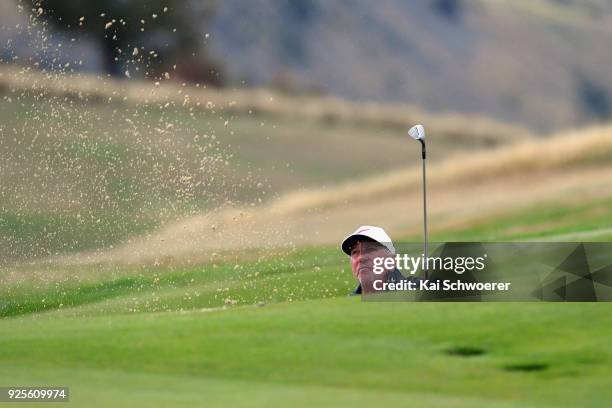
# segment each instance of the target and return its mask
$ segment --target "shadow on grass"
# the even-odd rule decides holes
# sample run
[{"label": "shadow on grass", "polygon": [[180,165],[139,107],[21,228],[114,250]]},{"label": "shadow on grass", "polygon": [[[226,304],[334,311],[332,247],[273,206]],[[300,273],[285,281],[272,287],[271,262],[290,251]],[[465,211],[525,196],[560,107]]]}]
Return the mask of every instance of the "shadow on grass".
[{"label": "shadow on grass", "polygon": [[470,346],[457,346],[446,350],[446,354],[454,356],[467,357],[471,357],[483,355],[487,352],[483,349],[478,347]]},{"label": "shadow on grass", "polygon": [[518,372],[530,372],[543,371],[549,369],[549,364],[541,362],[530,362],[528,363],[519,363],[506,365],[502,368],[507,371]]}]

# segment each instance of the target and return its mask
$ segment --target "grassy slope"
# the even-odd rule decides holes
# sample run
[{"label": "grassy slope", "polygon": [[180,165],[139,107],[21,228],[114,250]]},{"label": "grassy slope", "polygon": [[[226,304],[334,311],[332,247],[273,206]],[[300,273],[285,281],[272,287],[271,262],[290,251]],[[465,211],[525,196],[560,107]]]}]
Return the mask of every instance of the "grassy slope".
[{"label": "grassy slope", "polygon": [[[28,114],[20,104],[0,101],[0,120],[6,130],[1,133],[0,148],[6,156],[1,177],[3,204],[0,210],[0,234],[5,236],[10,245],[0,250],[0,257],[18,256],[20,247],[31,256],[107,246],[156,226],[163,220],[222,204],[227,200],[250,203],[287,189],[344,179],[365,172],[351,160],[365,160],[369,150],[366,146],[370,131],[380,136],[369,144],[386,154],[372,158],[372,163],[382,171],[400,165],[399,138],[392,136],[392,130],[383,128],[361,129],[348,125],[331,125],[298,121],[277,120],[273,125],[259,126],[268,119],[246,114],[232,119],[226,129],[223,116],[201,113],[195,120],[180,108],[168,115],[157,109],[135,107],[129,110],[142,117],[137,122],[145,140],[153,149],[153,156],[134,135],[131,126],[124,127],[124,117],[132,117],[131,113],[116,114],[108,105],[86,105],[79,108],[81,117],[76,120],[70,117],[77,110],[69,104],[57,101],[38,102],[25,98]],[[204,155],[189,144],[196,134],[216,134],[220,143],[208,156],[229,159],[230,167],[208,165],[202,170],[199,162]],[[172,135],[173,144],[168,147],[153,129],[159,121],[182,124]],[[35,128],[48,126],[55,121],[62,121],[61,127],[48,138],[35,136]],[[356,142],[350,158],[342,151],[351,138]],[[100,134],[106,123],[118,123],[107,135]],[[191,186],[180,183],[183,174],[193,177]],[[30,124],[34,115],[44,118],[40,123]],[[181,155],[181,160],[174,160],[172,154]],[[55,111],[67,110],[57,118]],[[82,132],[93,134],[94,138],[83,136]],[[316,156],[317,149],[328,153]],[[304,155],[309,147],[312,154]],[[194,187],[198,181],[205,185]]]},{"label": "grassy slope", "polygon": [[[70,384],[75,406],[134,406],[176,406],[202,404],[210,406],[310,406],[314,404],[364,406],[385,403],[402,406],[606,406],[612,397],[608,384],[612,363],[609,304],[550,304],[516,303],[490,304],[362,303],[357,298],[345,298],[353,284],[345,257],[335,248],[310,248],[280,257],[242,263],[148,268],[129,270],[99,271],[97,280],[71,289],[69,280],[58,287],[51,280],[29,281],[30,286],[4,287],[3,299],[21,300],[21,305],[2,310],[4,315],[25,314],[0,320],[0,384]],[[571,208],[542,208],[529,214],[516,214],[507,219],[489,220],[490,229],[458,230],[435,238],[489,236],[493,239],[511,238],[514,230],[542,221],[541,233],[553,236],[596,224],[584,205],[597,207],[602,218],[611,215],[607,204],[596,202]],[[469,357],[447,353],[456,348],[483,350],[483,354]],[[56,303],[66,291],[61,309]],[[38,314],[43,305],[51,311]]]},{"label": "grassy slope", "polygon": [[[610,376],[610,311],[607,304],[400,304],[364,303],[345,296],[354,285],[345,257],[334,247],[318,247],[253,261],[183,266],[164,265],[133,268],[104,266],[74,267],[53,266],[41,271],[25,264],[2,273],[15,273],[0,285],[0,384],[58,384],[71,386],[74,406],[182,406],[189,405],[236,406],[389,405],[419,406],[606,406],[612,397],[607,381]],[[612,215],[609,201],[601,200],[570,205],[539,206],[474,225],[433,234],[433,239],[502,239],[567,237],[568,233],[588,232],[591,239],[610,240],[612,233],[602,228]],[[282,122],[272,132],[266,124],[257,136],[280,144],[289,128],[304,132],[289,144],[297,143],[304,135],[335,140],[333,149],[316,148],[332,157],[343,151],[345,142],[359,140],[350,150],[367,157],[372,148],[366,142],[373,128],[303,120]],[[318,184],[323,173],[345,178],[353,172],[331,166],[336,161],[310,163],[301,148],[287,151],[299,165],[296,172]],[[261,143],[245,141],[246,155],[236,161],[256,159],[265,174],[281,174],[273,165],[283,150],[256,150]],[[260,119],[247,116],[234,119],[237,136],[253,127]],[[447,355],[447,351],[458,347],[484,350],[484,354],[470,357]],[[390,129],[384,144],[403,158],[403,141],[392,142],[396,130]],[[90,155],[104,168],[114,156],[94,152]],[[110,118],[96,109],[90,116],[105,124]],[[116,142],[121,149],[130,141],[128,137]],[[143,129],[157,120],[142,119]],[[319,165],[326,170],[320,174],[311,170]],[[349,166],[356,158],[344,156]],[[175,120],[186,124],[186,116]]]},{"label": "grassy slope", "polygon": [[[405,166],[409,150],[404,137],[405,129],[399,124],[376,120],[357,123],[339,118],[332,120],[265,113],[252,114],[247,111],[199,110],[195,113],[173,102],[165,109],[156,104],[85,101],[57,96],[34,97],[28,90],[17,93],[7,93],[0,101],[0,151],[4,158],[0,166],[0,236],[9,243],[0,248],[0,260],[49,255],[110,246],[159,226],[163,222],[232,202],[244,205],[257,205],[278,194],[299,188],[327,185]],[[501,143],[485,126],[482,135],[467,139],[461,134],[444,133],[437,142],[435,160],[465,149],[483,148]]]},{"label": "grassy slope", "polygon": [[[75,266],[51,265],[34,266],[22,265],[10,270],[12,277],[5,273],[1,290],[0,316],[12,316],[62,308],[64,314],[90,315],[147,311],[185,310],[247,304],[322,298],[338,296],[349,292],[353,284],[345,257],[335,246],[305,248],[276,255],[269,255],[245,261],[244,254],[226,255],[226,259],[212,263],[192,265],[149,265],[126,267],[107,265]],[[610,241],[612,237],[608,222],[612,217],[611,199],[598,199],[571,205],[539,206],[516,212],[494,219],[487,218],[467,228],[458,228],[431,234],[431,241],[525,240],[566,241]],[[406,236],[402,240],[419,241],[421,236]],[[75,310],[68,307],[83,305]]]},{"label": "grassy slope", "polygon": [[[524,210],[512,212],[502,217],[492,218],[484,218],[467,229],[448,230],[443,232],[438,231],[432,235],[432,240],[443,241],[450,241],[529,240],[539,240],[551,242],[578,241],[612,241],[612,230],[609,223],[612,218],[612,201],[609,197],[604,199],[590,200],[563,206],[550,204],[533,206]],[[409,237],[415,239],[419,237]]]}]

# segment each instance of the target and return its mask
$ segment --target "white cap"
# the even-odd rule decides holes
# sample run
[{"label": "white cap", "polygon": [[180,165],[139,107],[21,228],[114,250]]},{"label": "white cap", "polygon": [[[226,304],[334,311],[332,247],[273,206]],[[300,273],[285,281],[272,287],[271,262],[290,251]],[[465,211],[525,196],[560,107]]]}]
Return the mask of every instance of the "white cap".
[{"label": "white cap", "polygon": [[380,227],[363,225],[359,227],[356,231],[351,234],[344,239],[341,245],[342,250],[349,256],[352,246],[362,237],[366,237],[385,246],[394,256],[395,254],[395,249],[389,235]]}]

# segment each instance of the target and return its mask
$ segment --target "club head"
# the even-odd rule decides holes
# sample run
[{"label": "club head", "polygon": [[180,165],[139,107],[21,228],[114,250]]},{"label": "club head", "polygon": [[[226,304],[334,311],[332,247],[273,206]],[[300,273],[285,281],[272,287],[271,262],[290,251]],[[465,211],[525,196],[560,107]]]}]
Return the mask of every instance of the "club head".
[{"label": "club head", "polygon": [[413,139],[418,140],[424,140],[425,138],[425,130],[423,125],[419,124],[417,124],[409,129],[408,133]]}]

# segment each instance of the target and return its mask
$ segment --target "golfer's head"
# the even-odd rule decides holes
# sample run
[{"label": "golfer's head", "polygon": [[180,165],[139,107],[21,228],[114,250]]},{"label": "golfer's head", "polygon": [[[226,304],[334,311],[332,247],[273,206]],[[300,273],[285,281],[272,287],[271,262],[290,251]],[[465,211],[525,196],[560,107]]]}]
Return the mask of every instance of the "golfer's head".
[{"label": "golfer's head", "polygon": [[362,284],[371,281],[376,277],[375,268],[377,266],[383,270],[384,260],[392,256],[389,250],[383,245],[370,239],[364,237],[356,241],[351,247],[350,253],[351,269],[354,277],[359,280]]},{"label": "golfer's head", "polygon": [[352,273],[355,278],[359,280],[362,285],[367,287],[375,279],[385,278],[373,272],[376,265],[381,266],[386,258],[391,257],[395,254],[395,249],[390,238],[382,228],[373,226],[361,226],[356,231],[345,238],[341,246],[343,251],[350,256]]}]

